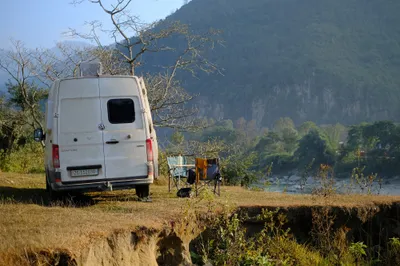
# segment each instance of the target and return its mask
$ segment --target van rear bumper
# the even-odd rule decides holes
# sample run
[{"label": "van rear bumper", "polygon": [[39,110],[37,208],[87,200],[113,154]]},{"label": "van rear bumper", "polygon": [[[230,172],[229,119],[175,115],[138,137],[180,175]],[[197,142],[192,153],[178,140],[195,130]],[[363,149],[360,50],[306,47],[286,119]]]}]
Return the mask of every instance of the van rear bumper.
[{"label": "van rear bumper", "polygon": [[61,182],[55,182],[55,179],[50,177],[50,185],[54,191],[80,191],[84,192],[97,191],[118,190],[123,189],[129,189],[134,188],[138,185],[148,185],[153,183],[153,178],[148,176],[137,176],[133,177],[127,177],[121,178],[105,179],[89,181],[83,181]]}]

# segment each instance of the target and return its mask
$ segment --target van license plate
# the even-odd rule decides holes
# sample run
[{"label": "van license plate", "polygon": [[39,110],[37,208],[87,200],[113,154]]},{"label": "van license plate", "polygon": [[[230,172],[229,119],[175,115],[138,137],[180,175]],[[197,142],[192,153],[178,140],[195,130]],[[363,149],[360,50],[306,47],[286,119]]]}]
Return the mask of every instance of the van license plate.
[{"label": "van license plate", "polygon": [[71,170],[71,175],[72,177],[89,176],[95,176],[99,174],[99,170],[97,169],[86,169],[84,170]]}]

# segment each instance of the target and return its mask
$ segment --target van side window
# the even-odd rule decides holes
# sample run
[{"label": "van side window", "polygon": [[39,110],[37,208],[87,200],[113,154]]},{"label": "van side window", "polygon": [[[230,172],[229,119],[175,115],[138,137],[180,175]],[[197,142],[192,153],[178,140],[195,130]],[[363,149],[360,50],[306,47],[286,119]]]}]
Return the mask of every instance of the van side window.
[{"label": "van side window", "polygon": [[135,114],[134,103],[132,99],[112,99],[107,102],[108,114],[109,123],[114,124],[133,123],[135,120]]}]

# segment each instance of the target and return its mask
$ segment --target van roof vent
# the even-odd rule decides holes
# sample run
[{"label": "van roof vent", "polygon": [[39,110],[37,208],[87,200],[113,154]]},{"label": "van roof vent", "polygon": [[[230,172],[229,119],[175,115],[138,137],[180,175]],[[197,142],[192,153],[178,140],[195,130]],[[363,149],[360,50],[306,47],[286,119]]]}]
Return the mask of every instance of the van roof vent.
[{"label": "van roof vent", "polygon": [[102,66],[101,62],[97,61],[92,61],[88,62],[83,62],[79,64],[79,77],[92,76],[98,76],[102,75]]}]

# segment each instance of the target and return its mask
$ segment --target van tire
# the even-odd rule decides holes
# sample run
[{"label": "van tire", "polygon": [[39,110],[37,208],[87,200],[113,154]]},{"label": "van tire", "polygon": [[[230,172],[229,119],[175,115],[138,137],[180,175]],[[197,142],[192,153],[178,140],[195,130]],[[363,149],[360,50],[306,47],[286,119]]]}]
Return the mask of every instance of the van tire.
[{"label": "van tire", "polygon": [[48,194],[51,188],[49,184],[47,174],[46,175],[46,191]]},{"label": "van tire", "polygon": [[54,191],[54,190],[50,188],[49,192],[48,193],[50,202],[64,201],[65,199],[65,194],[61,192]]},{"label": "van tire", "polygon": [[50,203],[59,201],[63,201],[65,198],[65,193],[56,191],[54,191],[49,183],[46,178],[46,191],[47,191]]},{"label": "van tire", "polygon": [[149,185],[138,185],[135,187],[136,191],[136,195],[140,198],[145,198],[149,197],[150,193]]}]

